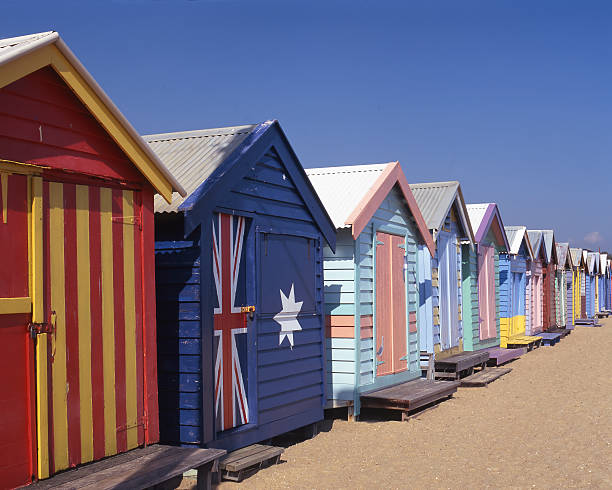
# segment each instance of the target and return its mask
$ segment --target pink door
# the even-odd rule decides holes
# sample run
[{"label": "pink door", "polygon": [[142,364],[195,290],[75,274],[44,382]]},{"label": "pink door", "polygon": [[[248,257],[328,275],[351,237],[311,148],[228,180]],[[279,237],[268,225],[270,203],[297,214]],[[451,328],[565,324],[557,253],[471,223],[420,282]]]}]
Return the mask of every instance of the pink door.
[{"label": "pink door", "polygon": [[496,337],[497,333],[496,324],[496,306],[495,283],[495,272],[494,251],[494,247],[483,246],[479,245],[479,270],[478,285],[480,312],[480,339],[488,339]]},{"label": "pink door", "polygon": [[404,237],[377,232],[376,267],[376,344],[377,376],[386,375],[403,371],[407,369],[407,334],[406,311],[406,293],[404,271]]}]

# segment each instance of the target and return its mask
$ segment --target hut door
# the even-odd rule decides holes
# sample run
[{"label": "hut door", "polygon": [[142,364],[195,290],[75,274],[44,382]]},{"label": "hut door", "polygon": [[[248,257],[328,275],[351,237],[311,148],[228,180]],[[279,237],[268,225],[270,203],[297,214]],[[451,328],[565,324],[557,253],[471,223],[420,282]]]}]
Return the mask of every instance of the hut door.
[{"label": "hut door", "polygon": [[489,246],[485,246],[479,245],[479,269],[478,286],[480,310],[480,339],[487,339],[496,337],[496,307],[495,274],[494,248]]},{"label": "hut door", "polygon": [[215,395],[216,431],[227,430],[249,422],[248,386],[248,342],[247,315],[242,311],[242,307],[247,306],[247,271],[245,238],[248,234],[247,227],[250,221],[246,218],[222,213],[218,213],[213,220],[213,272],[215,283],[216,299],[214,311]]},{"label": "hut door", "polygon": [[0,486],[10,488],[22,486],[30,482],[35,473],[34,414],[34,393],[33,386],[34,364],[33,343],[28,331],[28,325],[31,321],[32,302],[31,285],[29,279],[30,268],[29,253],[29,236],[31,232],[28,212],[31,177],[3,171],[0,166],[0,240],[2,253],[0,253],[0,438]]},{"label": "hut door", "polygon": [[141,192],[104,187],[43,181],[43,246],[45,315],[51,332],[38,338],[37,362],[39,425],[38,439],[40,472],[43,477],[76,465],[129,450],[144,443],[144,421],[142,315],[142,269]]},{"label": "hut door", "polygon": [[516,335],[521,332],[522,323],[519,317],[522,315],[521,300],[522,273],[511,272],[512,278],[511,285],[512,283],[511,319],[510,324],[511,326],[510,335]]},{"label": "hut door", "polygon": [[376,372],[378,376],[400,372],[407,370],[407,339],[406,304],[406,293],[404,263],[405,252],[404,248],[405,238],[377,231],[376,264],[376,350],[377,368]]},{"label": "hut door", "polygon": [[442,348],[446,349],[457,346],[459,342],[458,291],[458,275],[457,248],[450,233],[446,232],[440,232],[438,239],[439,259],[438,269],[439,285],[440,336]]}]

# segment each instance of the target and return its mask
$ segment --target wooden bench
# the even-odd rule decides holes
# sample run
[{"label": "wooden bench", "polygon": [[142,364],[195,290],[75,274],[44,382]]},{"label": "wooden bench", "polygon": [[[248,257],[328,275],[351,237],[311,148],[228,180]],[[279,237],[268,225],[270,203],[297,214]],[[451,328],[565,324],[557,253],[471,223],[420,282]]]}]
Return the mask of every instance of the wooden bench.
[{"label": "wooden bench", "polygon": [[164,483],[173,478],[180,476],[185,472],[192,469],[197,469],[197,489],[211,489],[211,473],[216,471],[219,458],[226,454],[226,450],[214,449],[190,448],[160,445],[152,445],[147,447],[137,449],[90,464],[84,465],[30,485],[28,489],[93,489],[97,490],[112,489],[138,490],[147,488]]},{"label": "wooden bench", "polygon": [[239,449],[228,454],[219,460],[219,475],[221,479],[225,479],[233,481],[240,482],[248,472],[257,470],[266,465],[277,464],[284,449],[280,447],[270,446],[258,444]]}]

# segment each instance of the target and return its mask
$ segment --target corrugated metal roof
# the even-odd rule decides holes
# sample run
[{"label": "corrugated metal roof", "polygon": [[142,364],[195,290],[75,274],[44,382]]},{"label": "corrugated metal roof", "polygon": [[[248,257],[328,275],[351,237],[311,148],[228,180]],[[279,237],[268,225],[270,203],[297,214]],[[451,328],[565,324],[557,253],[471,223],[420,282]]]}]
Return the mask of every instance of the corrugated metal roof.
[{"label": "corrugated metal roof", "polygon": [[345,227],[347,219],[362,200],[370,189],[382,174],[386,167],[396,162],[389,163],[313,168],[304,169],[337,229]]},{"label": "corrugated metal roof", "polygon": [[586,260],[588,272],[591,274],[594,274],[596,270],[596,257],[594,252],[587,252],[587,262]]},{"label": "corrugated metal roof", "polygon": [[476,235],[479,229],[483,219],[491,203],[480,203],[476,204],[466,204],[466,206],[473,231]]},{"label": "corrugated metal roof", "polygon": [[505,226],[504,228],[507,236],[510,247],[510,253],[516,255],[519,251],[525,234],[527,230],[525,226]]},{"label": "corrugated metal roof", "polygon": [[169,204],[159,196],[155,195],[155,213],[176,212],[183,201],[199,187],[212,173],[245,139],[258,125],[244,125],[231,127],[148,135],[143,136],[144,139],[185,190],[187,194],[183,199],[177,193],[173,194],[172,203]]},{"label": "corrugated metal roof", "polygon": [[605,272],[606,271],[607,263],[607,258],[608,254],[606,253],[600,253],[600,270]]},{"label": "corrugated metal roof", "polygon": [[459,186],[459,181],[450,181],[446,182],[408,184],[409,185],[429,230],[439,230],[441,229],[455,199]]},{"label": "corrugated metal roof", "polygon": [[571,248],[569,249],[572,260],[574,266],[579,266],[581,262],[582,254],[582,249],[578,248]]},{"label": "corrugated metal roof", "polygon": [[528,236],[533,248],[534,254],[537,257],[540,248],[542,244],[541,242],[542,240],[542,235],[541,231],[537,230],[527,230],[527,232]]}]

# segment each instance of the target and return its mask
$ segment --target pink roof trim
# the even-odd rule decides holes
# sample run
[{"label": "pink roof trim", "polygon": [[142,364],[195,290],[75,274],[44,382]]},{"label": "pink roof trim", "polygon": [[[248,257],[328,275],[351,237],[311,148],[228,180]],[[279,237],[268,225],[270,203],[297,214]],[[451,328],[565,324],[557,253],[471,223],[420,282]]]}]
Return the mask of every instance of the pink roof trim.
[{"label": "pink roof trim", "polygon": [[376,211],[380,206],[395,184],[399,185],[401,191],[415,220],[424,241],[432,256],[435,254],[435,246],[433,240],[414,197],[410,189],[404,173],[398,161],[388,164],[382,173],[344,223],[352,226],[352,234],[354,239],[361,233]]}]

